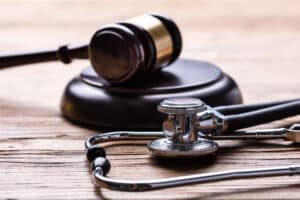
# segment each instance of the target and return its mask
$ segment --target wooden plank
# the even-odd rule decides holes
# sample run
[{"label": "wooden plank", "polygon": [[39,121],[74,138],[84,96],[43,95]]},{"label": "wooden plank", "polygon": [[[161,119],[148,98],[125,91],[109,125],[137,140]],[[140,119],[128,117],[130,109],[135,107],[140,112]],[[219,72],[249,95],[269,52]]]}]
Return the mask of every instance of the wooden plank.
[{"label": "wooden plank", "polygon": [[[216,1],[170,0],[155,2],[149,0],[87,1],[70,1],[30,0],[26,1],[2,0],[0,4],[0,52],[5,53],[57,46],[68,42],[79,43],[88,41],[93,32],[102,24],[110,23],[150,11],[158,11],[172,16],[181,28],[184,39],[183,57],[205,60],[216,64],[236,79],[242,89],[245,102],[258,102],[298,97],[300,93],[299,64],[300,38],[299,11],[300,1],[286,0],[276,0],[248,1],[228,0]],[[81,61],[66,67],[59,63],[41,64],[0,71],[0,199],[180,199],[300,199],[299,180],[297,176],[238,180],[190,186],[144,193],[133,193],[115,192],[104,189],[94,188],[89,175],[83,144],[84,140],[96,132],[73,125],[61,117],[59,110],[60,97],[67,82],[89,62]],[[298,147],[288,142],[273,140],[266,142],[222,142],[220,154],[214,159],[201,159],[189,163],[159,162],[150,156],[144,145],[107,146],[107,150],[112,164],[111,177],[122,179],[139,180],[243,168],[285,165],[299,163]],[[300,117],[294,117],[262,127],[277,127],[299,121]]]}]

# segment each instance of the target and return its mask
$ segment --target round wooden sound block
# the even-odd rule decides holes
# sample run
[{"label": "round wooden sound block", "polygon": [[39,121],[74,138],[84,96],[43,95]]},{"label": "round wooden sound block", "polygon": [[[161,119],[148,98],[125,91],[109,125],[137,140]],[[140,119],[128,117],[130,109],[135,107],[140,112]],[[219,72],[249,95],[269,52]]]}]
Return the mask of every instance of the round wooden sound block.
[{"label": "round wooden sound block", "polygon": [[104,80],[98,77],[91,67],[88,67],[82,71],[80,75],[69,82],[64,92],[61,103],[61,109],[63,116],[70,120],[81,124],[99,127],[103,129],[108,129],[135,130],[139,129],[146,130],[161,130],[161,125],[166,116],[157,111],[157,106],[163,99],[177,97],[191,97],[198,98],[212,106],[222,105],[237,104],[242,103],[241,93],[236,84],[229,76],[225,74],[216,66],[206,62],[184,59],[180,59],[173,64],[152,76],[146,80],[135,84],[124,86],[114,86],[110,85]]}]

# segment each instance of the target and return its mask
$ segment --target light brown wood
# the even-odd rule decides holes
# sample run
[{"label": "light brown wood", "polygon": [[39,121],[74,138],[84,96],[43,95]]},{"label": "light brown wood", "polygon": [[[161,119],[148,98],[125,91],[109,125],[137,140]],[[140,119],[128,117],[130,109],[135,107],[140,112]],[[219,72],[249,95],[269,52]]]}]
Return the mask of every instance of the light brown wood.
[{"label": "light brown wood", "polygon": [[[97,28],[103,24],[110,23],[150,11],[158,11],[173,17],[183,32],[184,44],[183,57],[205,60],[217,64],[226,72],[235,78],[243,92],[245,102],[259,102],[299,97],[300,91],[300,53],[300,1],[286,0],[275,0],[245,1],[233,0],[211,1],[176,0],[156,1],[127,0],[111,1],[71,1],[29,0],[25,1],[3,0],[0,3],[0,53],[5,53],[58,46],[67,42],[71,43],[86,42]],[[104,189],[94,188],[89,175],[83,144],[84,140],[96,132],[70,124],[60,116],[59,105],[62,92],[67,82],[89,62],[77,62],[70,66],[64,66],[59,63],[41,64],[0,71],[0,199],[185,199],[300,199],[299,180],[298,176],[227,181],[142,193],[133,193],[115,192]],[[202,160],[185,163],[159,163],[149,156],[145,146],[137,145],[112,146],[107,149],[112,165],[110,176],[121,179],[140,180],[223,170],[295,164],[300,162],[299,148],[288,143],[274,140],[266,142],[224,142],[220,144],[221,149],[216,160]],[[299,121],[297,117],[270,124],[264,127],[277,127]]]}]

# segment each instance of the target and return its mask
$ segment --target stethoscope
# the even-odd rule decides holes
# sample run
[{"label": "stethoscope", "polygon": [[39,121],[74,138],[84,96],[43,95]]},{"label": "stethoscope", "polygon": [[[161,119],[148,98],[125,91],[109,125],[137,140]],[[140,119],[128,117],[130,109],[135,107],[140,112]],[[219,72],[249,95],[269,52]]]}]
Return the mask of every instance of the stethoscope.
[{"label": "stethoscope", "polygon": [[224,106],[212,108],[198,99],[192,98],[173,98],[162,101],[158,106],[158,110],[168,115],[162,126],[163,131],[155,132],[133,132],[129,131],[111,132],[98,134],[87,139],[85,144],[87,151],[87,157],[91,164],[92,176],[96,185],[105,188],[122,191],[145,191],[208,182],[252,177],[292,175],[300,173],[300,165],[281,167],[229,171],[176,177],[165,179],[145,181],[128,181],[111,179],[106,176],[110,169],[110,163],[106,158],[106,154],[104,149],[96,144],[100,143],[118,140],[138,140],[155,139],[148,143],[148,148],[154,156],[162,158],[184,158],[205,156],[213,154],[218,150],[218,144],[214,140],[239,139],[269,139],[282,138],[296,143],[300,142],[300,125],[295,124],[289,128],[265,129],[266,130],[236,131],[240,129],[268,122],[295,115],[300,112],[300,100],[295,100],[249,105],[238,105]]}]

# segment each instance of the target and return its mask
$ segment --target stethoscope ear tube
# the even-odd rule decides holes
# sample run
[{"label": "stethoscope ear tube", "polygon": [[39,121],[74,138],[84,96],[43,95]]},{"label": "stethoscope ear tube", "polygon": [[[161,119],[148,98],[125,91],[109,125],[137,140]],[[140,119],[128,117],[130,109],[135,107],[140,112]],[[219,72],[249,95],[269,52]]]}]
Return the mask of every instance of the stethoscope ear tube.
[{"label": "stethoscope ear tube", "polygon": [[252,111],[239,114],[228,115],[224,116],[224,120],[226,121],[227,125],[226,131],[228,132],[257,125],[273,121],[292,116],[296,115],[300,113],[300,100],[296,100],[298,101],[293,101],[276,105]]},{"label": "stethoscope ear tube", "polygon": [[114,190],[132,192],[137,192],[155,190],[159,189],[175,187],[195,184],[212,182],[245,178],[264,177],[270,176],[274,176],[291,175],[300,174],[300,165],[296,165],[294,166],[289,166],[273,168],[268,168],[241,170],[228,171],[212,173],[200,174],[163,179],[144,181],[128,181],[112,179],[105,176],[101,167],[96,167],[93,171],[93,175],[94,183],[99,186],[110,189]]},{"label": "stethoscope ear tube", "polygon": [[142,140],[152,138],[163,137],[163,132],[124,132],[112,132],[103,134],[99,134],[91,137],[86,141],[85,145],[87,149],[87,157],[91,164],[92,177],[96,185],[105,188],[113,190],[133,192],[147,191],[180,186],[219,181],[235,179],[248,178],[272,176],[293,175],[300,174],[300,165],[267,168],[255,169],[237,170],[193,175],[154,180],[142,181],[130,181],[114,179],[107,177],[111,165],[109,161],[106,157],[106,153],[103,147],[95,145],[98,143],[115,140],[128,139]]}]

